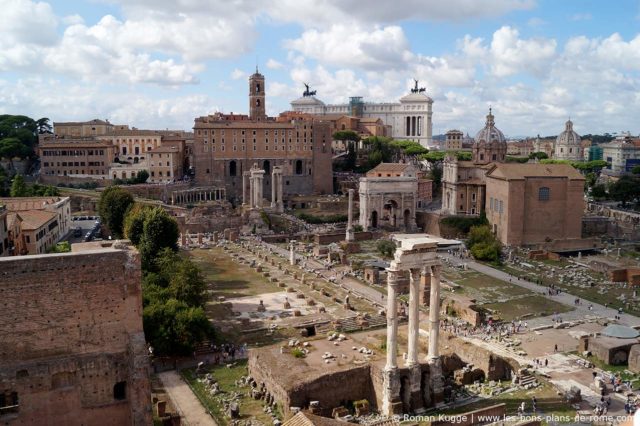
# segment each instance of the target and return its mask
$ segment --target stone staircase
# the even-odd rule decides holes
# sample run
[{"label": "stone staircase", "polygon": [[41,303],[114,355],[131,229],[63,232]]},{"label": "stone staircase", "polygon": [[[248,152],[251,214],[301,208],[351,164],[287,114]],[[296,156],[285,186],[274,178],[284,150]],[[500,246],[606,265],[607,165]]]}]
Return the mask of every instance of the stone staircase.
[{"label": "stone staircase", "polygon": [[531,387],[535,387],[539,384],[538,383],[535,377],[529,373],[524,373],[526,374],[521,375],[519,381],[519,385],[526,388]]}]

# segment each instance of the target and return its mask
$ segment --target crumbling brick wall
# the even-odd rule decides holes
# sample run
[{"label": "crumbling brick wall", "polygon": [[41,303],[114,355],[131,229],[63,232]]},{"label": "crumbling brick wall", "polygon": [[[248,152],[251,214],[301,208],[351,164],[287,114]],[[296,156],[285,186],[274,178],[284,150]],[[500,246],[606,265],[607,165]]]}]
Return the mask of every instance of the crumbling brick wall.
[{"label": "crumbling brick wall", "polygon": [[107,248],[83,252],[4,258],[0,259],[0,291],[2,306],[0,319],[0,389],[18,393],[19,403],[13,424],[41,424],[45,417],[47,425],[88,424],[100,423],[146,425],[151,424],[150,388],[147,353],[142,325],[141,275],[139,254],[133,249],[124,246],[120,249]]}]

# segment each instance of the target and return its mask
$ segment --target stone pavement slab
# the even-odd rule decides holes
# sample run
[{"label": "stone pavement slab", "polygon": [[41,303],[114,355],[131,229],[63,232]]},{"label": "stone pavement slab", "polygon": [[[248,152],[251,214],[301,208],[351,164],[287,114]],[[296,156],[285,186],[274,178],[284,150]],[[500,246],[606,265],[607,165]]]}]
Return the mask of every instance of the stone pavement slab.
[{"label": "stone pavement slab", "polygon": [[184,381],[176,371],[166,371],[158,375],[166,391],[181,417],[182,424],[190,426],[218,426],[214,420],[207,412],[196,396],[192,392],[190,387]]}]

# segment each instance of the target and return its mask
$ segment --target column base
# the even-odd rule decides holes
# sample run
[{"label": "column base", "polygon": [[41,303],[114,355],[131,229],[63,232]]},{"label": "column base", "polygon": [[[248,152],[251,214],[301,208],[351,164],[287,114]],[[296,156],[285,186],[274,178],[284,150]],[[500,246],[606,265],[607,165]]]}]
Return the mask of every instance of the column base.
[{"label": "column base", "polygon": [[346,241],[349,242],[354,242],[355,240],[355,234],[353,230],[354,229],[348,229],[346,232]]},{"label": "column base", "polygon": [[430,383],[429,383],[431,391],[431,402],[432,406],[437,406],[443,403],[444,399],[444,382],[442,370],[442,362],[440,357],[435,358],[428,358],[427,361],[429,366],[430,372]]},{"label": "column base", "polygon": [[387,416],[402,415],[403,405],[400,396],[400,381],[397,367],[389,368],[390,369],[384,368],[383,373],[384,384],[383,393],[382,414]]},{"label": "column base", "polygon": [[420,364],[409,365],[410,373],[411,392],[410,401],[410,409],[412,413],[424,410],[424,402],[422,396],[421,388],[422,374],[422,369]]}]

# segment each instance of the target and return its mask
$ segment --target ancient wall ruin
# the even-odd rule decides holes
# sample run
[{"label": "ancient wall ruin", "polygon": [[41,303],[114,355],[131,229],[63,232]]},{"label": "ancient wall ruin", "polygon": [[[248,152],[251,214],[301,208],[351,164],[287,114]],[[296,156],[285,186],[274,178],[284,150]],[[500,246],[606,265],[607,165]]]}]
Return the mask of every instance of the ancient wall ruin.
[{"label": "ancient wall ruin", "polygon": [[113,247],[70,253],[0,258],[0,297],[3,307],[0,314],[0,391],[4,392],[6,401],[18,403],[1,411],[0,421],[19,425],[120,424],[151,425],[150,389],[147,352],[142,325],[141,275],[139,254],[118,241]]},{"label": "ancient wall ruin", "polygon": [[513,372],[518,370],[520,367],[516,361],[498,356],[486,349],[447,333],[442,333],[441,336],[440,346],[443,357],[443,364],[446,370],[450,372],[461,367],[459,362],[461,361],[467,364],[471,364],[485,372],[487,380],[499,380],[510,379]]}]

